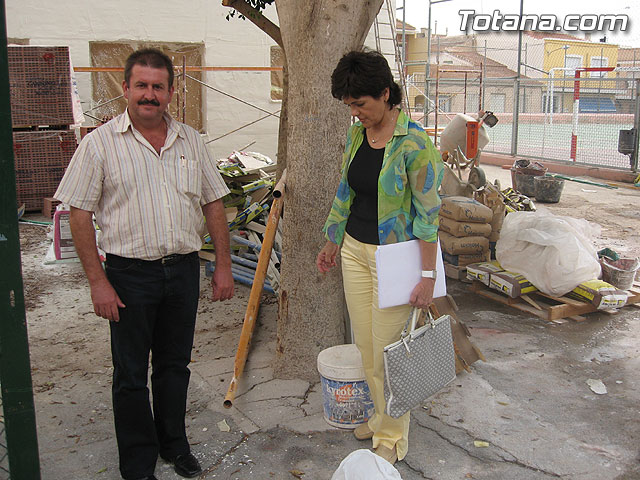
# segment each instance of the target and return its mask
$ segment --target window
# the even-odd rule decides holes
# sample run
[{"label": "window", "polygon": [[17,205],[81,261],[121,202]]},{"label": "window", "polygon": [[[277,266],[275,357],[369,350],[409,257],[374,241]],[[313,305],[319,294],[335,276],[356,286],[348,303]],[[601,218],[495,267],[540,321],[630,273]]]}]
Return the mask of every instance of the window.
[{"label": "window", "polygon": [[451,112],[451,97],[449,96],[444,96],[444,95],[438,97],[438,109],[443,112]]},{"label": "window", "polygon": [[551,112],[556,113],[560,112],[561,108],[561,97],[558,93],[553,95],[553,108],[551,111],[551,100],[550,95],[545,93],[542,98],[543,104],[542,111],[545,113],[549,113]]},{"label": "window", "polygon": [[581,55],[566,55],[565,60],[565,67],[572,70],[565,72],[565,76],[575,76],[575,70],[579,68],[583,67],[583,60]]},{"label": "window", "polygon": [[[89,47],[92,67],[123,67],[128,56],[137,49],[149,47],[159,49],[170,57],[176,67],[181,67],[184,58],[187,66],[201,66],[204,55],[204,44],[196,43],[169,43],[126,41],[120,42],[89,42]],[[106,102],[122,95],[122,88],[123,72],[93,72],[92,77],[92,98],[94,106]],[[186,85],[185,123],[203,133],[203,103],[202,86],[197,82],[187,78]],[[126,105],[126,100],[122,98],[90,111],[91,115],[102,120],[110,119],[125,111]],[[184,97],[184,80],[175,75],[174,80],[175,92],[169,108],[170,115],[182,122],[182,110],[180,105]],[[203,72],[188,72],[188,75],[201,81]]]},{"label": "window", "polygon": [[493,93],[490,97],[490,111],[495,112],[504,112],[506,111],[505,107],[506,103],[506,94],[498,93]]},{"label": "window", "polygon": [[[590,67],[608,67],[608,58],[600,56],[595,56],[590,58]],[[601,78],[606,76],[607,72],[605,71],[593,71],[595,72],[590,72],[590,76],[594,78]]]},{"label": "window", "polygon": [[467,93],[466,98],[465,111],[468,113],[477,113],[479,109],[479,94],[475,93]]}]

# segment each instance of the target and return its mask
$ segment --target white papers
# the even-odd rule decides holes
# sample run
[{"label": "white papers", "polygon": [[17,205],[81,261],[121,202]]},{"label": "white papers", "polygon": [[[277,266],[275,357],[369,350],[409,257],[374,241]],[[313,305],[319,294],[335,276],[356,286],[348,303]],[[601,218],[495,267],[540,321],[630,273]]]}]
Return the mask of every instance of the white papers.
[{"label": "white papers", "polygon": [[[378,246],[376,252],[376,263],[378,283],[378,294],[379,308],[386,308],[399,305],[409,304],[410,294],[421,279],[422,264],[421,262],[420,239],[392,244]],[[437,276],[434,289],[434,298],[446,296],[446,287],[444,267],[439,241],[438,240],[436,266]]]}]

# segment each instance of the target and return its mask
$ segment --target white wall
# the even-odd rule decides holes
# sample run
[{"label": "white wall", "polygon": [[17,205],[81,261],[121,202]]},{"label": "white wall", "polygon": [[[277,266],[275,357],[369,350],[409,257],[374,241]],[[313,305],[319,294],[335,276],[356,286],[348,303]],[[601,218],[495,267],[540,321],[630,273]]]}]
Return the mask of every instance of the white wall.
[{"label": "white wall", "polygon": [[[220,0],[184,0],[179,2],[163,0],[145,1],[119,0],[59,0],[55,2],[44,2],[40,0],[6,0],[7,37],[28,39],[31,45],[65,45],[70,47],[71,57],[74,66],[90,66],[89,42],[126,40],[205,43],[205,66],[270,66],[270,46],[275,44],[268,36],[250,22],[239,18],[225,19],[229,9],[221,6]],[[270,72],[208,72],[203,74],[203,79],[207,84],[233,95],[270,112],[280,110],[280,103],[270,100]],[[211,139],[266,115],[260,111],[206,88],[203,97],[206,103],[204,125]],[[270,117],[213,143],[209,147],[215,158],[227,157],[232,151],[255,141],[249,150],[257,151],[276,159],[278,126],[278,118]],[[76,73],[84,109],[91,108],[91,73]],[[275,6],[270,6],[266,12],[267,16],[276,18]],[[327,101],[333,100],[327,87]]]},{"label": "white wall", "polygon": [[[273,43],[270,38],[250,22],[234,18],[229,21],[225,19],[228,9],[220,5],[221,1],[187,0],[179,2],[163,0],[148,1],[114,0],[102,1],[88,0],[60,0],[56,2],[43,2],[39,0],[6,0],[7,32],[9,37],[28,38],[31,45],[69,45],[73,66],[90,66],[89,41],[139,40],[144,41],[205,43],[205,66],[270,66],[269,48]],[[202,76],[206,83],[271,112],[280,109],[280,103],[270,101],[270,74],[266,72],[208,72]],[[202,93],[206,103],[204,124],[209,136],[213,138],[258,118],[265,114],[206,88]],[[276,158],[278,122],[276,118],[270,118],[208,145],[216,158],[226,157],[234,150],[256,141],[250,149]],[[84,109],[91,107],[91,73],[76,73]]]}]

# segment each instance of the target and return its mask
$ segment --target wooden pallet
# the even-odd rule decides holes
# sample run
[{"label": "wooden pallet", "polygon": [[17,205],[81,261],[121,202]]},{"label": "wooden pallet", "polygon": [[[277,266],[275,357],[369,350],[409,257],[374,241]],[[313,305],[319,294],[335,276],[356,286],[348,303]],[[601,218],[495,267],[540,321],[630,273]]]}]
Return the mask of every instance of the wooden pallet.
[{"label": "wooden pallet", "polygon": [[[595,312],[616,313],[616,310],[611,311],[597,310],[592,304],[566,297],[553,297],[538,291],[515,298],[511,298],[491,289],[480,282],[474,281],[470,286],[470,290],[477,294],[539,317],[544,320],[556,323],[564,323],[565,319],[576,321],[585,321],[584,315]],[[626,305],[632,305],[638,307],[640,302],[640,282],[635,282],[632,288]]]}]

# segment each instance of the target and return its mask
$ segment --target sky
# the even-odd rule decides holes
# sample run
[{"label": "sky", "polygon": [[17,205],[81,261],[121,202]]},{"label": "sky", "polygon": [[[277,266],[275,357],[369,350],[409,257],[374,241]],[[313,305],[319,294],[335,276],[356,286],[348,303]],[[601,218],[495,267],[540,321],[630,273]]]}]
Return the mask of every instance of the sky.
[{"label": "sky", "polygon": [[[567,14],[625,14],[629,16],[627,32],[606,32],[607,43],[615,43],[626,46],[640,47],[640,2],[636,0],[524,0],[524,14],[555,14],[561,22]],[[456,35],[460,34],[461,17],[457,11],[462,10],[475,10],[477,14],[491,14],[496,9],[502,14],[519,14],[520,8],[520,0],[452,0],[442,3],[432,4],[432,30],[436,31],[435,21],[437,20],[437,33],[443,34],[448,27],[448,35]],[[404,1],[406,12],[406,22],[418,28],[428,28],[428,0],[396,0],[396,6],[401,7]],[[593,31],[592,38],[596,42],[604,34]],[[585,35],[581,32],[569,32],[581,38]],[[397,10],[397,18],[402,20],[402,10]]]}]

